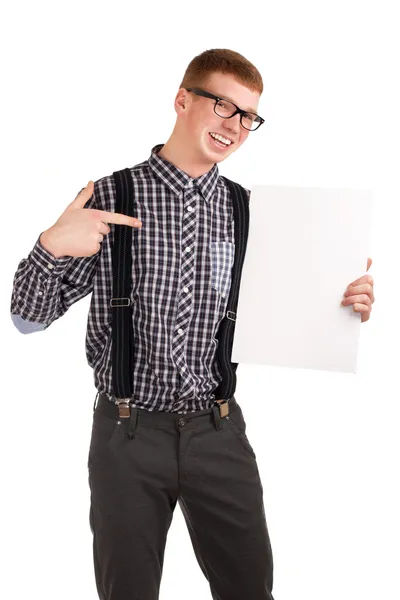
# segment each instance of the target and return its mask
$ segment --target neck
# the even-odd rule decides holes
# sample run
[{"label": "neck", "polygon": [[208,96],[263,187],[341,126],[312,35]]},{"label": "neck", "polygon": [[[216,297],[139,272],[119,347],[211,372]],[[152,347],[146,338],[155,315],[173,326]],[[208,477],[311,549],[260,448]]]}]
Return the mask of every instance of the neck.
[{"label": "neck", "polygon": [[183,171],[192,178],[196,178],[210,171],[213,167],[215,163],[211,163],[204,158],[196,149],[187,142],[183,143],[172,134],[168,141],[163,146],[158,153],[159,156],[171,163]]}]

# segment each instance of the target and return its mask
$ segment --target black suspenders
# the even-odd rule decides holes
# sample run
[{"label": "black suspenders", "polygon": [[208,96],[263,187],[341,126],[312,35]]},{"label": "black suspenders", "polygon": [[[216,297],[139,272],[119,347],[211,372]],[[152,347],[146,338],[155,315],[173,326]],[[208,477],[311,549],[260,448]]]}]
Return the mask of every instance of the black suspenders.
[{"label": "black suspenders", "polygon": [[[130,404],[133,394],[133,335],[131,297],[132,277],[132,232],[136,233],[136,229],[126,225],[117,225],[114,230],[114,239],[112,251],[113,286],[113,296],[110,301],[112,312],[112,381],[114,398],[119,407],[119,418],[130,418]],[[237,364],[230,361],[236,317],[236,313],[242,270],[247,243],[249,224],[249,207],[247,193],[243,187],[227,178],[223,178],[229,187],[233,206],[235,238],[235,257],[232,269],[232,279],[226,314],[220,324],[217,336],[219,341],[216,356],[223,379],[215,391],[215,399],[229,399],[234,393],[236,386],[236,374]],[[116,186],[116,203],[115,212],[135,217],[132,175],[130,169],[127,168],[113,173]],[[224,404],[220,404],[220,410],[223,417]]]}]

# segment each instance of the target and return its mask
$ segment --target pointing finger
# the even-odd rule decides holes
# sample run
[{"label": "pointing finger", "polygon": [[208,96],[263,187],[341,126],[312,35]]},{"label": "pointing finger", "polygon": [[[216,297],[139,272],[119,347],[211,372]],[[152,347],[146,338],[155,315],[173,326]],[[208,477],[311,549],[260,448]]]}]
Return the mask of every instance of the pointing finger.
[{"label": "pointing finger", "polygon": [[119,213],[97,210],[94,212],[98,213],[98,217],[102,222],[106,223],[110,223],[122,225],[127,225],[133,227],[138,226],[141,222],[141,221],[133,217]]}]

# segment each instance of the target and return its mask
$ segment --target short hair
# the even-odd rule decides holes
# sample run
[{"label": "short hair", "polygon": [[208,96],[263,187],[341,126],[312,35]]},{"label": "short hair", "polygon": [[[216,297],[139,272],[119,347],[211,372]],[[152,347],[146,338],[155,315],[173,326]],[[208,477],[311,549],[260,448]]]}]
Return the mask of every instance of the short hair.
[{"label": "short hair", "polygon": [[255,66],[241,54],[235,51],[227,49],[209,49],[194,57],[189,64],[186,70],[179,88],[200,87],[206,82],[211,74],[215,72],[232,75],[241,83],[252,91],[256,91],[261,95],[263,91],[263,81],[261,75]]}]

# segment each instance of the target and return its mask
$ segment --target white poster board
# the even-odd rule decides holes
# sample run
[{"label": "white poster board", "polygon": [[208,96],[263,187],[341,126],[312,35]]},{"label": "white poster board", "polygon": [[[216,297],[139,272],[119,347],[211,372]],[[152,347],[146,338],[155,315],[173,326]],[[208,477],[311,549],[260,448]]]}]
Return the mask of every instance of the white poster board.
[{"label": "white poster board", "polygon": [[281,186],[254,185],[251,189],[249,234],[242,274],[232,354],[232,362],[270,365],[356,373],[361,314],[353,311],[353,306],[341,307],[342,295],[349,284],[366,273],[369,245],[372,192],[367,190],[308,188]]}]

